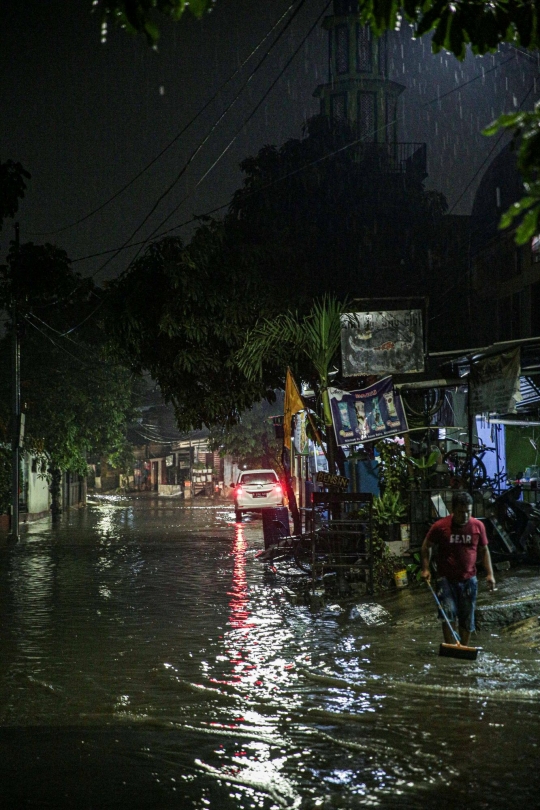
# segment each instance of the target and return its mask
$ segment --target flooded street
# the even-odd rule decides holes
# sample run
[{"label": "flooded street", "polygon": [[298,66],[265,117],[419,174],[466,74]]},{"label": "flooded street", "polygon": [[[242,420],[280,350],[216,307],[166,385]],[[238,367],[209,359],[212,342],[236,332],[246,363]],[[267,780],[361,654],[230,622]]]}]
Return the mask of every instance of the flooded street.
[{"label": "flooded street", "polygon": [[[0,678],[0,781],[4,807],[139,808],[448,808],[538,808],[540,735],[538,637],[483,630],[472,640],[484,648],[475,663],[438,658],[439,630],[429,595],[413,588],[362,600],[373,610],[327,608],[317,613],[290,604],[281,591],[286,579],[272,575],[254,556],[262,546],[262,524],[258,518],[235,526],[233,511],[225,504],[184,507],[179,500],[113,497],[96,500],[85,510],[70,512],[54,530],[46,519],[23,529],[21,543],[9,547],[2,537],[0,572],[1,657]],[[482,591],[482,600],[499,599],[516,587],[516,575],[508,574],[493,597]],[[536,585],[535,570],[521,574],[525,588]]]}]

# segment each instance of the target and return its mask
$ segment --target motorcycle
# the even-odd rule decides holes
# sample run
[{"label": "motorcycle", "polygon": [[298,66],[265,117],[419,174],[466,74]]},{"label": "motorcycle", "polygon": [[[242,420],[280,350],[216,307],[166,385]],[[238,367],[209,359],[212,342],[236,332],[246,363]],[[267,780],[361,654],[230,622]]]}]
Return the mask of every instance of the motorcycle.
[{"label": "motorcycle", "polygon": [[494,516],[488,519],[491,525],[490,547],[496,556],[516,559],[523,562],[540,563],[540,509],[534,504],[520,500],[522,489],[521,485],[515,485],[502,493],[494,499],[493,506]]}]

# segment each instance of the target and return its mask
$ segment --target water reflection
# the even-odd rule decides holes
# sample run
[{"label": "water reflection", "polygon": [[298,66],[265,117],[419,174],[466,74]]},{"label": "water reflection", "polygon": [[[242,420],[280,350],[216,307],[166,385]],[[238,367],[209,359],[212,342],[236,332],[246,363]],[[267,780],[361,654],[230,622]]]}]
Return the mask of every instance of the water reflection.
[{"label": "water reflection", "polygon": [[[520,804],[536,807],[538,724],[537,703],[520,704],[525,688],[537,689],[540,679],[537,655],[513,639],[486,638],[488,649],[473,667],[437,659],[438,637],[419,596],[381,600],[389,619],[384,626],[366,624],[363,612],[313,612],[284,598],[284,581],[268,577],[254,555],[262,543],[260,522],[231,525],[230,508],[198,507],[184,510],[152,502],[150,508],[102,501],[87,511],[84,530],[78,513],[53,533],[32,528],[32,541],[6,551],[0,571],[0,703],[5,726],[53,726],[56,740],[51,747],[51,769],[60,769],[67,760],[78,775],[80,750],[65,744],[60,752],[63,728],[75,728],[81,746],[90,727],[115,743],[95,742],[100,767],[110,779],[137,785],[147,775],[158,792],[165,783],[189,786],[176,806],[238,810],[256,807],[361,807],[438,807],[437,789],[472,790],[476,806],[509,807],[517,790]],[[507,793],[486,781],[488,772],[510,774]],[[170,807],[157,791],[149,801],[117,806]],[[514,703],[496,704],[494,692],[512,687]],[[17,745],[3,744],[0,734],[0,765]],[[87,806],[81,790],[70,806]],[[465,807],[463,790],[457,797]]]},{"label": "water reflection", "polygon": [[51,626],[53,606],[53,593],[55,573],[55,567],[50,553],[39,552],[31,555],[22,552],[12,557],[9,576],[10,590],[13,602],[13,623],[11,627],[12,637],[16,639],[20,651],[34,659],[41,657]]}]

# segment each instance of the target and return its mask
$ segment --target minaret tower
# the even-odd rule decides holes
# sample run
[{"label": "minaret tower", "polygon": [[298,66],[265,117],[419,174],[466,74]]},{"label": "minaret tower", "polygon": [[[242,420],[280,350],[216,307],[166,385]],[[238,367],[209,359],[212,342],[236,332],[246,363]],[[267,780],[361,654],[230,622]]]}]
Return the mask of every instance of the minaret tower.
[{"label": "minaret tower", "polygon": [[323,24],[329,35],[329,82],[318,86],[313,95],[320,98],[321,114],[337,119],[346,120],[353,126],[364,143],[391,144],[396,146],[398,137],[396,116],[398,96],[405,90],[404,86],[388,79],[387,34],[383,35],[378,39],[373,36],[370,28],[359,23],[358,0],[334,0],[334,14],[326,18]]}]

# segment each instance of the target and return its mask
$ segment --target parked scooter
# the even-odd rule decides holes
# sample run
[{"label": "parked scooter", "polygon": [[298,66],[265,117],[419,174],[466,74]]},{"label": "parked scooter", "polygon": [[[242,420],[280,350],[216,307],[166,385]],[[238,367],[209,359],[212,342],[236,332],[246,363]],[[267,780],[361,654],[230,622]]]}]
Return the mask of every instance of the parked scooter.
[{"label": "parked scooter", "polygon": [[532,563],[540,563],[540,510],[536,505],[519,500],[522,490],[521,486],[517,485],[503,492],[494,500],[495,518],[490,520],[493,530],[490,542],[496,555],[500,555]]}]

